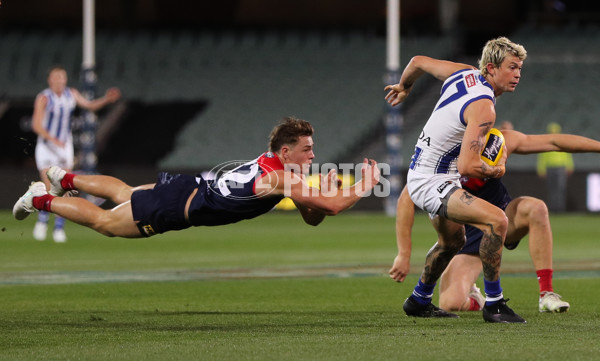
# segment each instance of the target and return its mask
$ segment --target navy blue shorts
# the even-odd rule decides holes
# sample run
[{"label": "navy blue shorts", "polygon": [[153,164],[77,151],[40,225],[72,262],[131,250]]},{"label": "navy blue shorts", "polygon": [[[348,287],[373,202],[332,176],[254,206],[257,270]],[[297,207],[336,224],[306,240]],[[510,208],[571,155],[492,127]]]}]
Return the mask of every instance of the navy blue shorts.
[{"label": "navy blue shorts", "polygon": [[143,190],[139,190],[132,193],[131,199],[131,203],[133,218],[142,235],[147,237],[168,231],[184,229],[190,227],[190,223],[185,220],[185,205],[189,197],[198,184],[194,176],[178,174],[173,175],[162,171],[158,176],[158,181],[153,189]]},{"label": "navy blue shorts", "polygon": [[[504,186],[499,179],[489,180],[487,184],[477,192],[473,192],[468,189],[465,189],[476,196],[481,198],[504,210],[505,210],[512,199]],[[466,244],[457,254],[474,254],[478,255],[482,236],[484,233],[477,228],[469,225],[465,225],[466,237]],[[507,249],[512,250],[516,248],[520,241],[510,246],[505,246]]]},{"label": "navy blue shorts", "polygon": [[[477,228],[472,226],[467,225],[465,226],[466,234],[466,238],[467,240],[464,247],[457,254],[472,254],[479,255],[479,250],[482,237],[484,233]],[[516,244],[508,245],[505,244],[505,248],[509,250],[514,250],[520,244],[520,240],[515,243]]]}]

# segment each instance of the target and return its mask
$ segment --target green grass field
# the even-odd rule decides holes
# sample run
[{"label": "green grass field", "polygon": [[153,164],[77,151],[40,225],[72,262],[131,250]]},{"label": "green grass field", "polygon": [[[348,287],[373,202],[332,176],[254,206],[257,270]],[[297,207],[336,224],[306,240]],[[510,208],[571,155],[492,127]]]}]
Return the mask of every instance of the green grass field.
[{"label": "green grass field", "polygon": [[16,223],[8,211],[1,211],[0,222],[0,360],[439,360],[478,359],[501,360],[596,360],[600,351],[600,281],[600,251],[597,215],[567,215],[552,217],[555,238],[555,290],[571,303],[571,311],[564,314],[540,314],[537,310],[537,284],[525,242],[517,250],[504,252],[502,284],[510,306],[529,321],[524,325],[484,324],[480,312],[460,313],[461,318],[449,320],[417,319],[405,316],[400,306],[413,289],[425,255],[435,237],[426,217],[420,213],[415,226],[412,264],[414,273],[407,282],[398,285],[386,276],[395,254],[394,219],[378,214],[347,213],[328,219],[317,228],[304,225],[297,214],[273,213],[254,220],[217,228],[196,228],[138,240],[107,238],[74,224],[67,224],[68,243],[36,242],[31,235],[34,219]]}]

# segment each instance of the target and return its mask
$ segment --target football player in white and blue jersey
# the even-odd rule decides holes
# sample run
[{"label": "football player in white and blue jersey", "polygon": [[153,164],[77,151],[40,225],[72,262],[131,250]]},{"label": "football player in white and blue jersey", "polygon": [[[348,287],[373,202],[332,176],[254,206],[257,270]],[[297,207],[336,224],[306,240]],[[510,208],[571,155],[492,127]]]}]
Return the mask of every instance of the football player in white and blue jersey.
[{"label": "football player in white and blue jersey", "polygon": [[485,144],[485,136],[495,124],[495,98],[506,92],[513,92],[520,80],[522,66],[527,54],[523,46],[514,43],[502,36],[487,42],[483,50],[478,69],[473,66],[421,56],[414,57],[404,70],[399,83],[385,87],[390,92],[385,96],[390,104],[396,105],[403,101],[410,92],[414,83],[421,75],[428,73],[443,81],[440,98],[417,141],[407,176],[407,188],[412,201],[419,207],[428,212],[439,237],[437,242],[428,253],[421,277],[411,296],[407,298],[403,307],[407,315],[419,317],[458,317],[433,305],[431,299],[436,283],[452,258],[465,244],[465,224],[470,224],[483,232],[480,253],[483,269],[486,300],[483,310],[483,317],[486,322],[520,323],[526,322],[507,306],[503,296],[499,274],[502,250],[508,227],[508,220],[502,209],[465,191],[461,186],[460,177],[497,178],[504,176],[506,153],[497,165],[491,166],[482,161],[480,156]]},{"label": "football player in white and blue jersey", "polygon": [[[41,178],[50,190],[50,184],[46,175],[47,170],[54,164],[68,170],[73,170],[74,153],[71,129],[71,120],[74,109],[78,106],[82,108],[95,111],[120,99],[120,91],[116,88],[108,89],[104,97],[93,100],[89,100],[82,96],[76,89],[67,87],[67,73],[65,69],[59,66],[54,66],[48,73],[48,87],[38,94],[35,101],[32,123],[33,130],[38,135],[35,153],[36,164]],[[46,211],[40,213],[33,232],[34,238],[40,241],[45,240],[48,226],[49,215]],[[64,219],[57,216],[54,224],[53,238],[55,242],[66,242],[66,236],[64,229]]]},{"label": "football player in white and blue jersey", "polygon": [[[542,200],[527,196],[512,198],[500,178],[479,178],[461,177],[462,187],[475,196],[483,199],[504,210],[509,220],[509,224],[504,246],[509,250],[515,249],[523,238],[528,234],[529,251],[536,273],[539,289],[539,297],[538,308],[540,312],[567,312],[570,306],[559,294],[555,293],[552,282],[553,268],[552,252],[553,246],[553,238],[548,208]],[[477,311],[483,307],[485,300],[475,284],[482,270],[482,265],[479,252],[482,233],[479,229],[466,224],[466,244],[453,258],[442,275],[439,290],[439,306],[448,311]],[[563,134],[528,135],[511,129],[501,130],[505,139],[507,157],[513,154],[531,154],[555,151],[573,153],[591,152],[600,153],[600,141],[577,135]],[[409,271],[412,241],[411,234],[415,213],[414,205],[404,188],[397,205],[396,233],[398,253],[389,272],[391,278],[398,282],[403,282]]]}]

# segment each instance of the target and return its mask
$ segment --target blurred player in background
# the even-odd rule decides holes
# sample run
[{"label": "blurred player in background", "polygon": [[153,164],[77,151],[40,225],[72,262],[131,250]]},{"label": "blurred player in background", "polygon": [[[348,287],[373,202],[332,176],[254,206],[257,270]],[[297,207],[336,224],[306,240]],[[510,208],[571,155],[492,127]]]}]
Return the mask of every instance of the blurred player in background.
[{"label": "blurred player in background", "polygon": [[[540,153],[537,160],[537,175],[546,180],[546,202],[551,212],[565,212],[567,203],[567,178],[574,173],[574,164],[572,154],[564,152]],[[559,134],[562,130],[560,124],[553,122],[547,125],[547,132],[550,134]]]},{"label": "blurred player in background", "polygon": [[504,175],[506,153],[497,165],[491,166],[482,161],[481,157],[486,135],[495,124],[495,98],[506,92],[513,92],[520,80],[522,66],[527,54],[523,47],[503,37],[489,40],[483,49],[478,69],[469,65],[417,56],[412,59],[403,72],[399,83],[385,87],[388,92],[386,99],[391,105],[397,105],[407,97],[417,79],[425,73],[429,73],[444,82],[439,100],[418,139],[407,177],[407,188],[411,198],[418,207],[428,212],[439,237],[438,241],[428,253],[422,274],[411,296],[406,299],[403,308],[407,315],[419,317],[459,317],[433,305],[431,299],[436,283],[455,254],[464,246],[465,224],[470,224],[483,232],[480,250],[483,269],[486,300],[482,314],[485,322],[524,323],[523,319],[507,306],[500,283],[500,268],[502,249],[508,226],[508,220],[502,209],[465,191],[461,186],[460,177],[499,178]]},{"label": "blurred player in background", "polygon": [[[49,70],[47,81],[49,86],[38,94],[35,100],[32,124],[33,130],[38,136],[35,151],[35,160],[41,179],[49,190],[51,186],[45,172],[53,165],[57,165],[69,171],[73,170],[74,160],[74,152],[71,125],[73,111],[77,106],[92,111],[98,110],[105,106],[118,100],[121,95],[117,88],[109,88],[104,97],[93,100],[88,100],[75,89],[67,86],[67,72],[63,67],[55,66]],[[38,220],[34,226],[33,235],[36,240],[41,241],[46,239],[49,217],[49,213],[43,211],[39,213]],[[65,242],[67,238],[64,229],[64,218],[57,216],[54,223],[53,238],[55,242]]]},{"label": "blurred player in background", "polygon": [[[463,188],[472,194],[504,209],[509,221],[507,234],[504,246],[510,250],[515,249],[522,238],[529,234],[529,251],[537,275],[539,286],[539,299],[538,308],[540,312],[566,312],[570,307],[569,303],[561,300],[561,296],[554,292],[552,283],[553,267],[552,259],[553,239],[548,210],[544,202],[536,198],[524,196],[512,199],[500,179],[480,179],[461,177]],[[439,304],[443,309],[461,311],[475,311],[481,309],[485,300],[475,283],[482,270],[479,248],[483,233],[475,227],[466,225],[466,244],[451,261],[441,277],[439,293]],[[600,142],[585,137],[565,134],[527,135],[514,130],[502,130],[505,140],[507,156],[511,154],[527,154],[547,152],[567,152],[571,153],[590,152],[600,153]],[[396,230],[398,253],[389,272],[391,278],[398,282],[403,282],[409,271],[412,240],[411,234],[414,218],[414,205],[405,188],[398,201],[397,209]]]},{"label": "blurred player in background", "polygon": [[[313,128],[307,121],[294,118],[286,118],[273,129],[270,136],[269,151],[210,181],[205,180],[200,176],[160,173],[158,183],[132,187],[113,177],[98,175],[73,175],[54,165],[47,172],[51,185],[49,194],[41,182],[33,183],[28,190],[15,204],[12,215],[21,220],[37,209],[55,213],[77,223],[91,228],[105,235],[133,238],[146,237],[173,230],[179,230],[194,226],[212,226],[228,224],[256,217],[269,211],[287,195],[292,199],[307,224],[316,226],[328,215],[334,215],[349,208],[370,192],[380,180],[380,172],[375,161],[365,159],[362,168],[362,178],[348,189],[339,190],[340,182],[335,171],[328,172],[321,183],[321,189],[309,187],[304,178],[314,157],[312,136]],[[119,205],[111,210],[104,210],[82,198],[58,197],[69,190],[79,190],[98,197],[109,199]]]}]

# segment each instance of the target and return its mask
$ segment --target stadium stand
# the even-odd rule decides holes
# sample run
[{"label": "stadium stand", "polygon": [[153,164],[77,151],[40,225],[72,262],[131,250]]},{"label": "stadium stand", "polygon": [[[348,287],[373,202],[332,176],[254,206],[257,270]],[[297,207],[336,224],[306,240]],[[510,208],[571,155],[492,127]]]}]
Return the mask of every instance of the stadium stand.
[{"label": "stadium stand", "polygon": [[[385,156],[381,119],[386,107],[383,101],[385,40],[370,33],[348,30],[219,30],[183,31],[98,31],[96,42],[98,91],[102,92],[109,86],[118,85],[127,99],[149,103],[192,101],[208,102],[207,107],[191,119],[177,135],[174,149],[157,163],[160,168],[196,169],[257,154],[266,148],[268,132],[276,120],[288,114],[310,120],[317,130],[316,145],[317,161],[346,161],[352,158],[347,153],[368,138],[374,142],[368,155],[383,160]],[[553,121],[563,124],[563,131],[600,138],[600,122],[596,121],[600,106],[595,100],[595,80],[600,74],[600,27],[571,25],[562,28],[531,28],[526,26],[509,36],[527,47],[529,54],[517,92],[500,97],[497,104],[498,120],[511,120],[518,130],[530,133],[543,133],[547,123]],[[32,99],[45,84],[45,73],[52,64],[60,63],[66,67],[72,80],[78,78],[81,59],[81,35],[59,31],[41,32],[22,30],[4,30],[0,40],[0,94],[10,98]],[[405,106],[404,165],[408,164],[415,140],[430,111],[439,87],[436,81],[427,81]],[[455,42],[447,38],[411,37],[402,40],[402,64],[406,64],[412,55],[421,54],[450,59],[457,58]],[[512,167],[533,170],[535,155],[512,158]],[[577,168],[596,167],[591,155],[576,155]]]},{"label": "stadium stand", "polygon": [[[160,168],[196,169],[257,154],[266,148],[268,132],[277,120],[286,115],[301,117],[311,121],[317,130],[315,138],[318,161],[338,161],[350,147],[380,122],[385,106],[383,99],[383,78],[385,71],[385,40],[372,34],[358,31],[326,30],[207,30],[203,31],[98,31],[96,42],[98,92],[103,92],[107,86],[118,85],[127,99],[150,103],[192,100],[208,101],[208,107],[188,122],[179,133],[174,150],[158,163]],[[14,31],[5,31],[0,40],[0,48],[3,54],[0,75],[0,92],[15,98],[32,99],[45,84],[45,73],[51,65],[59,63],[66,67],[73,85],[77,84],[81,52],[81,35],[61,32]],[[402,53],[409,55],[427,49],[432,56],[442,56],[450,49],[449,42],[435,37],[403,41]]]}]

